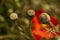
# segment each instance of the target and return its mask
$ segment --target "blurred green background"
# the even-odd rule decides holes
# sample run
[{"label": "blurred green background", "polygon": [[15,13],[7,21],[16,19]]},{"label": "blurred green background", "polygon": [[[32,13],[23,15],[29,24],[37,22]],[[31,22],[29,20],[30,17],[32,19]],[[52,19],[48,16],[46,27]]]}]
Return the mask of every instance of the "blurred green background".
[{"label": "blurred green background", "polygon": [[[35,10],[38,9],[44,9],[48,14],[53,16],[59,20],[60,20],[60,5],[60,0],[0,0],[0,40],[34,40],[34,37],[32,36],[31,29],[32,28],[31,17],[27,15],[27,11],[31,9]],[[16,13],[18,15],[18,19],[16,20],[14,20],[10,19],[10,14],[12,14],[12,13]],[[57,37],[49,40],[60,40],[59,36],[55,36]],[[59,22],[58,26],[59,28],[60,30],[60,21]],[[43,38],[42,40],[44,40]],[[13,15],[13,16],[14,16],[15,15]]]}]

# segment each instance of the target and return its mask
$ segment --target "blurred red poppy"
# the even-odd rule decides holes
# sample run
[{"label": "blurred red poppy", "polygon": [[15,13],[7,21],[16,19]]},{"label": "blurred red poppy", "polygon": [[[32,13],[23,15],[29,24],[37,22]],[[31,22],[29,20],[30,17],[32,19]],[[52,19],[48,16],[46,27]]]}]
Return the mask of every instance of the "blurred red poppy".
[{"label": "blurred red poppy", "polygon": [[[35,10],[35,15],[32,20],[33,27],[32,32],[32,33],[36,40],[41,40],[41,38],[46,38],[46,39],[50,38],[54,38],[56,36],[55,33],[50,32],[46,30],[45,30],[42,28],[44,25],[42,25],[42,23],[39,19],[39,15],[45,12],[44,10]],[[50,17],[50,21],[56,26],[58,24],[58,20],[51,16]],[[46,27],[50,27],[48,25],[50,24],[45,24],[45,28]]]}]

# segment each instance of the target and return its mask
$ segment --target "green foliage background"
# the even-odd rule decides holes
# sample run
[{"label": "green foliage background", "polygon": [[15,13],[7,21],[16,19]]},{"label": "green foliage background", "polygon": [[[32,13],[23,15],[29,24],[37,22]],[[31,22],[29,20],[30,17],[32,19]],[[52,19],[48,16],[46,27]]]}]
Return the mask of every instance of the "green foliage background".
[{"label": "green foliage background", "polygon": [[[30,9],[36,10],[37,9],[44,9],[48,14],[53,16],[58,19],[59,21],[60,19],[60,0],[5,0],[0,0],[0,40],[34,40],[34,38],[31,32],[32,25],[31,21],[31,17],[27,15],[27,11]],[[11,20],[9,17],[12,12],[14,12],[18,14],[19,18],[16,20]],[[36,1],[39,3],[37,4],[34,4],[34,1],[36,3]],[[57,25],[60,25],[60,20],[59,22],[59,24]],[[56,38],[52,39],[50,40],[56,40],[54,39]],[[27,21],[28,21],[28,22],[27,23]],[[59,27],[60,27],[60,26],[59,26]]]}]

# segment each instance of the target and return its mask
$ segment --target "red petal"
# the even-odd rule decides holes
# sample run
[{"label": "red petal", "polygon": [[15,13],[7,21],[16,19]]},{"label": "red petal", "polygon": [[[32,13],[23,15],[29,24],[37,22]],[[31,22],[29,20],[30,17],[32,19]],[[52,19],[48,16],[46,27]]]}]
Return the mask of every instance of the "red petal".
[{"label": "red petal", "polygon": [[55,18],[51,16],[50,19],[52,23],[56,26],[58,24],[58,20]]},{"label": "red petal", "polygon": [[41,13],[45,13],[45,11],[41,9],[37,9],[39,10],[35,10],[35,14],[38,18]]}]

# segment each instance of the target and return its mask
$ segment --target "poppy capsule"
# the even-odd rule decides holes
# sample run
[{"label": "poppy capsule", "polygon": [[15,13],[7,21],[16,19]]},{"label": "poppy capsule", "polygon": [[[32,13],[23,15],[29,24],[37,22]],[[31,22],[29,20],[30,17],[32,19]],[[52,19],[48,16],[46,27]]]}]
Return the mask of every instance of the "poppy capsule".
[{"label": "poppy capsule", "polygon": [[31,9],[27,11],[27,14],[30,16],[34,16],[35,15],[35,11]]},{"label": "poppy capsule", "polygon": [[44,24],[48,24],[50,21],[50,16],[46,13],[41,13],[43,14],[39,15],[39,20]]},{"label": "poppy capsule", "polygon": [[11,13],[10,15],[10,19],[13,20],[19,19],[18,18],[18,14],[16,13]]},{"label": "poppy capsule", "polygon": [[35,13],[35,11],[31,9],[27,11],[27,18],[30,20],[34,17]]}]

